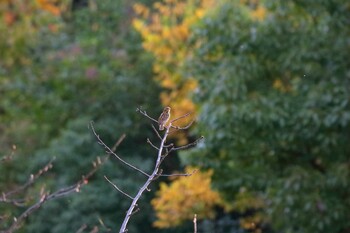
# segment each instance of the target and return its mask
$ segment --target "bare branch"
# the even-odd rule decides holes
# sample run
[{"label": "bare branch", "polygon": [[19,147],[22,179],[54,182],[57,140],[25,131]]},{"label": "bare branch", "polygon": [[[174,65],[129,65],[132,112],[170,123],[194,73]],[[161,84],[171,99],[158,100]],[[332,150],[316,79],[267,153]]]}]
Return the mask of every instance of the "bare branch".
[{"label": "bare branch", "polygon": [[41,194],[40,197],[39,201],[34,204],[25,210],[18,218],[14,218],[14,220],[12,224],[8,229],[3,232],[6,233],[11,233],[13,232],[20,227],[23,221],[32,213],[41,207],[45,202],[65,196],[75,192],[79,192],[81,187],[87,184],[88,179],[95,173],[102,164],[101,162],[98,162],[96,166],[94,166],[92,170],[81,178],[77,183],[68,187],[62,188],[51,194],[45,193]]},{"label": "bare branch", "polygon": [[177,121],[190,115],[192,112],[189,112],[185,114],[172,120],[170,123],[173,123]]},{"label": "bare branch", "polygon": [[90,122],[90,125],[93,133],[97,139],[98,143],[104,147],[107,151],[106,152],[107,154],[111,154],[115,156],[119,161],[133,169],[139,172],[148,177],[150,176],[145,172],[138,168],[137,168],[124,160],[117,155],[114,151],[105,144],[96,132],[93,125],[93,122]]},{"label": "bare branch", "polygon": [[194,119],[193,121],[192,121],[187,125],[183,127],[176,126],[172,126],[172,128],[176,129],[175,130],[170,132],[171,133],[176,132],[178,130],[185,130],[191,127],[192,125],[195,121]]},{"label": "bare branch", "polygon": [[164,148],[167,148],[175,146],[173,145],[175,144],[171,143],[167,145],[164,145]]},{"label": "bare branch", "polygon": [[154,148],[157,150],[159,150],[159,148],[154,145],[149,139],[148,137],[147,139],[147,143],[148,143]]},{"label": "bare branch", "polygon": [[204,136],[202,136],[195,141],[186,145],[178,147],[175,147],[171,148],[169,152],[174,151],[186,149],[190,147],[196,146],[200,141],[204,139]]},{"label": "bare branch", "polygon": [[140,107],[135,110],[141,113],[141,114],[145,116],[149,119],[157,123],[159,122],[155,119],[149,116],[146,111],[141,109],[141,107]]},{"label": "bare branch", "polygon": [[6,193],[3,193],[1,199],[0,197],[0,202],[3,202],[12,203],[16,205],[15,203],[18,203],[14,200],[8,200],[8,196],[9,197],[12,195],[19,193],[24,190],[31,186],[38,178],[50,170],[53,166],[52,164],[55,159],[55,157],[53,157],[43,168],[39,169],[39,170],[34,176],[32,173],[26,183],[19,187],[13,190]]},{"label": "bare branch", "polygon": [[126,136],[125,132],[117,141],[111,149],[114,153],[115,152],[117,147],[118,147],[125,138]]},{"label": "bare branch", "polygon": [[163,169],[159,169],[159,172],[156,174],[155,175],[153,179],[153,181],[157,179],[162,175],[163,171]]},{"label": "bare branch", "polygon": [[159,176],[166,177],[175,177],[182,176],[187,177],[192,175],[197,172],[197,169],[193,170],[191,173],[187,173],[173,174],[162,174]]},{"label": "bare branch", "polygon": [[154,131],[160,140],[162,140],[162,138],[157,130],[153,124],[151,124]]},{"label": "bare branch", "polygon": [[121,193],[123,194],[132,200],[135,199],[129,195],[128,194],[124,192],[119,188],[105,176],[103,177],[117,190]]},{"label": "bare branch", "polygon": [[141,210],[139,209],[141,208],[138,208],[132,212],[131,215],[133,215]]},{"label": "bare branch", "polygon": [[[167,136],[168,136],[170,127],[168,127],[162,139],[159,147],[158,154],[154,169],[152,173],[147,180],[139,190],[132,202],[128,210],[121,227],[119,233],[122,233],[126,231],[126,228],[131,216],[134,211],[135,206],[136,206],[138,201],[141,197],[142,195],[145,191],[149,190],[148,187],[153,180],[159,177],[158,171],[162,161],[162,152]],[[171,127],[171,122],[170,125]]]},{"label": "bare branch", "polygon": [[1,199],[0,197],[0,202],[7,203],[9,203],[13,205],[18,207],[22,207],[25,206],[25,199],[10,199],[6,198],[5,194],[3,192],[2,197]]}]

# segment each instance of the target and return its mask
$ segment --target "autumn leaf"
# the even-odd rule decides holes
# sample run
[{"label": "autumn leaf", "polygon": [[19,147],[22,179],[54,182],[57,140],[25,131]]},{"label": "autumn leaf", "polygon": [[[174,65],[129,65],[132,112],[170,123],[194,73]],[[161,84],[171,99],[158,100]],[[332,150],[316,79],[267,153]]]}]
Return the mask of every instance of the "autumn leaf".
[{"label": "autumn leaf", "polygon": [[[177,226],[183,222],[192,219],[194,214],[197,214],[199,219],[208,218],[213,218],[215,215],[214,207],[217,205],[221,205],[222,201],[218,192],[211,189],[211,177],[214,172],[210,170],[205,172],[198,171],[190,176],[188,177],[178,177],[169,184],[163,183],[160,184],[160,190],[156,193],[156,197],[151,201],[152,205],[156,212],[157,219],[154,223],[154,226],[160,228],[165,228]],[[193,171],[199,169],[192,167],[186,167],[186,173],[192,173]]]}]

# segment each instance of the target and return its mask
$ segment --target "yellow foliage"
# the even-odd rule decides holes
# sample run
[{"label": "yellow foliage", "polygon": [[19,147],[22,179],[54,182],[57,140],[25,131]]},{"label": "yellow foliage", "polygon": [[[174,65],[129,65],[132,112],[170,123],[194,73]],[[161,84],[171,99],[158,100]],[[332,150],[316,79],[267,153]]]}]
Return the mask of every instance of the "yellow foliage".
[{"label": "yellow foliage", "polygon": [[[273,88],[279,90],[279,91],[284,93],[292,91],[292,88],[290,83],[289,82],[291,81],[287,81],[291,78],[287,77],[289,78],[282,78],[284,79],[279,78],[275,79],[273,83]],[[289,74],[285,75],[288,76],[288,75]]]},{"label": "yellow foliage", "polygon": [[[159,228],[166,228],[176,226],[185,221],[193,219],[194,214],[197,214],[198,218],[211,218],[215,216],[215,213],[213,207],[222,203],[219,194],[211,189],[211,177],[213,173],[212,171],[203,172],[197,171],[197,172],[188,177],[179,177],[173,180],[169,185],[165,183],[160,183],[160,190],[156,193],[156,197],[151,201],[152,205],[156,212],[157,218],[153,225]],[[192,173],[195,168],[191,167],[186,167],[186,173]]]},{"label": "yellow foliage", "polygon": [[261,233],[262,231],[262,229],[258,226],[262,225],[260,224],[266,220],[266,217],[261,213],[255,213],[254,215],[241,218],[240,220],[240,224],[241,228],[248,230],[251,232],[257,233]]},{"label": "yellow foliage", "polygon": [[178,111],[171,113],[174,118],[190,111],[195,113],[195,107],[190,98],[190,94],[196,87],[196,83],[191,79],[183,77],[179,69],[185,64],[187,57],[193,52],[187,43],[191,33],[191,27],[203,17],[205,16],[206,12],[210,10],[216,1],[214,0],[202,0],[198,1],[190,0],[167,0],[154,3],[152,10],[141,4],[135,4],[133,8],[138,17],[133,20],[133,26],[139,32],[143,38],[143,45],[144,49],[152,53],[155,58],[153,69],[156,74],[156,78],[166,90],[161,95],[161,101],[164,106],[169,106]]},{"label": "yellow foliage", "polygon": [[262,232],[261,228],[259,227],[268,221],[266,215],[265,215],[260,211],[266,207],[266,205],[264,201],[261,197],[250,192],[245,189],[247,188],[242,187],[239,193],[235,196],[235,200],[234,204],[229,208],[235,210],[241,213],[245,213],[245,212],[253,209],[255,212],[251,215],[250,215],[240,218],[240,226],[244,229],[248,230],[255,233],[259,233]]},{"label": "yellow foliage", "polygon": [[264,20],[266,16],[266,8],[261,5],[260,5],[254,10],[253,10],[251,14],[253,19],[262,20]]},{"label": "yellow foliage", "polygon": [[266,17],[267,12],[265,7],[263,5],[261,0],[242,0],[240,1],[242,5],[246,5],[249,9],[250,11],[250,15],[253,19],[258,20],[264,20]]},{"label": "yellow foliage", "polygon": [[47,11],[56,16],[60,15],[61,13],[61,11],[59,7],[57,6],[56,5],[55,1],[45,0],[37,0],[38,5],[43,9]]}]

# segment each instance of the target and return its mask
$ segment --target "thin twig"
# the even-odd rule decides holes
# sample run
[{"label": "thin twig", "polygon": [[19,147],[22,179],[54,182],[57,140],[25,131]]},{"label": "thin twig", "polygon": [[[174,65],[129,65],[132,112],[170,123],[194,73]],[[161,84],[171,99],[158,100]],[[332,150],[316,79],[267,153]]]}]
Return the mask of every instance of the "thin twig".
[{"label": "thin twig", "polygon": [[175,147],[171,148],[169,152],[174,151],[186,149],[190,147],[196,146],[200,141],[204,139],[204,136],[202,136],[195,141],[191,143],[184,145],[185,146]]},{"label": "thin twig", "polygon": [[25,206],[25,199],[12,199],[6,198],[5,194],[3,192],[2,197],[1,199],[0,197],[0,202],[7,203],[9,203],[13,205],[18,207],[22,207]]},{"label": "thin twig", "polygon": [[119,188],[105,176],[103,177],[117,190],[121,193],[123,194],[132,200],[135,199],[123,191]]},{"label": "thin twig", "polygon": [[160,140],[162,140],[162,138],[157,130],[153,124],[151,124],[154,131]]},{"label": "thin twig", "polygon": [[138,168],[132,165],[121,158],[110,148],[105,144],[96,132],[93,125],[93,122],[90,122],[90,125],[93,133],[97,139],[99,144],[101,145],[107,150],[106,153],[111,154],[113,154],[119,161],[133,169],[139,172],[148,177],[150,176],[145,172]]},{"label": "thin twig", "polygon": [[192,112],[189,112],[185,114],[172,120],[170,123],[173,123],[177,121],[190,115]]},{"label": "thin twig", "polygon": [[164,148],[167,148],[175,146],[173,145],[175,144],[171,143],[167,145],[164,145]]},{"label": "thin twig", "polygon": [[[157,179],[162,175],[163,171],[163,169],[159,169],[159,171],[155,176],[153,179],[153,181]],[[160,161],[160,163],[161,163],[161,162]]]},{"label": "thin twig", "polygon": [[154,148],[157,150],[159,150],[159,148],[154,145],[150,140],[151,139],[147,138],[147,143],[148,143]]},{"label": "thin twig", "polygon": [[115,152],[117,148],[125,138],[126,136],[125,132],[117,141],[111,149],[114,153]]},{"label": "thin twig", "polygon": [[170,134],[174,134],[173,133],[178,131],[181,130],[185,130],[191,127],[192,125],[195,121],[194,120],[192,121],[187,125],[183,127],[177,126],[173,126],[171,127],[175,130],[170,131],[169,135]]},{"label": "thin twig", "polygon": [[34,176],[32,173],[26,183],[19,187],[13,190],[6,193],[3,193],[1,199],[0,197],[0,202],[7,202],[8,197],[10,197],[10,196],[18,193],[26,189],[32,185],[38,178],[50,170],[53,166],[52,164],[55,159],[55,157],[53,157],[43,168],[39,169],[39,170]]},{"label": "thin twig", "polygon": [[139,112],[140,112],[140,113],[148,118],[153,121],[157,123],[159,122],[155,119],[149,116],[146,111],[141,109],[141,107],[140,107],[135,110]]},{"label": "thin twig", "polygon": [[133,215],[141,210],[139,209],[141,208],[138,208],[132,212],[131,215]]},{"label": "thin twig", "polygon": [[162,174],[159,176],[166,177],[171,177],[182,176],[187,177],[192,175],[197,172],[197,169],[194,170],[190,173],[186,173],[172,174]]},{"label": "thin twig", "polygon": [[94,166],[92,170],[85,175],[83,175],[81,179],[76,183],[75,184],[68,187],[62,188],[51,194],[45,193],[41,195],[39,201],[34,204],[25,210],[18,218],[14,218],[14,222],[12,224],[7,230],[3,231],[3,233],[11,233],[18,229],[24,220],[33,212],[41,207],[45,202],[65,196],[75,192],[79,192],[81,187],[87,184],[87,180],[95,173],[102,164],[103,163],[96,162],[98,166]]}]

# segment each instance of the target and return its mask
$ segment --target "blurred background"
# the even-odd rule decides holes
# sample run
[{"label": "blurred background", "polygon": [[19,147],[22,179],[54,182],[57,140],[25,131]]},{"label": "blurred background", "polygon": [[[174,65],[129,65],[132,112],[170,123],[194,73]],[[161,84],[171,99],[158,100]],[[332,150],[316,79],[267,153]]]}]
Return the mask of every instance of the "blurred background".
[{"label": "blurred background", "polygon": [[[175,134],[168,140],[178,145],[184,145],[203,135],[206,139],[194,148],[169,155],[163,165],[164,173],[199,171],[190,177],[157,180],[139,202],[140,211],[132,217],[128,227],[130,233],[152,232],[193,233],[193,215],[198,214],[198,233],[350,233],[350,2],[346,0],[265,0],[61,0],[0,0],[0,155],[3,159],[0,163],[0,193],[5,193],[25,183],[31,175],[44,166],[54,157],[53,168],[17,196],[23,200],[22,207],[0,201],[0,230],[5,230],[27,208],[39,200],[41,189],[52,192],[75,183],[92,168],[92,161],[105,154],[88,127],[90,121],[94,121],[96,130],[107,145],[112,146],[124,132],[127,137],[117,149],[118,156],[149,173],[156,158],[156,152],[146,141],[147,137],[157,145],[158,139],[151,127],[151,122],[136,111],[140,105],[151,116],[157,119],[164,106],[172,107],[172,119],[192,111],[190,118],[178,123],[185,124],[196,118],[196,123],[188,130]],[[105,181],[104,174],[130,195],[134,195],[146,178],[124,166],[111,157],[78,193],[48,202],[28,217],[18,232],[118,232],[130,201]]]}]

